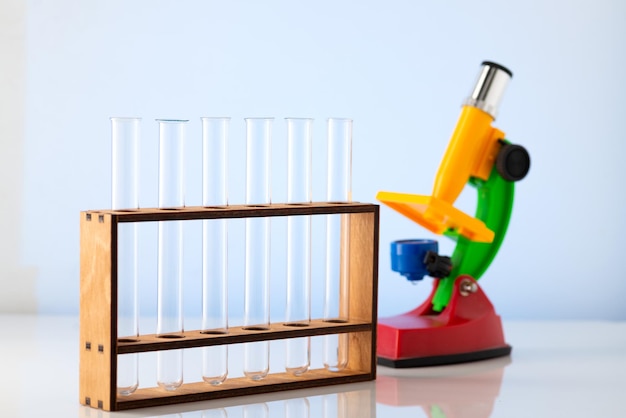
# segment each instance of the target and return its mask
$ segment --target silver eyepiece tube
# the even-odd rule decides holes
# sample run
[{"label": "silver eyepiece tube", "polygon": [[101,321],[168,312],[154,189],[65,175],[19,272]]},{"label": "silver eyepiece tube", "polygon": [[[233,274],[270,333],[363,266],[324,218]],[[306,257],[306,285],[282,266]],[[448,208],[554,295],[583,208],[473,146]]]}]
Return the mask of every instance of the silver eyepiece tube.
[{"label": "silver eyepiece tube", "polygon": [[470,95],[465,101],[463,105],[473,106],[489,114],[495,119],[497,115],[498,110],[504,91],[513,75],[511,71],[502,65],[488,61],[484,61],[475,86]]}]

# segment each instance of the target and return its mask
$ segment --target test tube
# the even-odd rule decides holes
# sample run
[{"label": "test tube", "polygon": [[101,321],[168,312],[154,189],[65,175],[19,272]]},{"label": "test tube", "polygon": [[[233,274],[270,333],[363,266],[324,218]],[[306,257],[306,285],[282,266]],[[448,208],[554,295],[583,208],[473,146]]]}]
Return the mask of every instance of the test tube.
[{"label": "test tube", "polygon": [[[202,332],[219,334],[227,332],[228,325],[227,308],[227,220],[223,219],[203,220],[202,275],[203,279],[202,294]],[[230,118],[224,117],[213,118],[203,117],[202,121],[203,183],[203,206],[220,206],[227,205],[227,143]],[[215,385],[220,385],[226,379],[228,372],[228,349],[227,345],[202,348],[203,363],[202,368],[202,377],[205,382]]]},{"label": "test tube", "polygon": [[[269,303],[270,245],[270,218],[266,217],[261,218],[246,218],[245,225],[246,234],[245,255],[244,312],[244,327],[250,330],[268,329],[270,314]],[[246,204],[253,205],[266,205],[271,203],[270,188],[270,165],[271,133],[273,118],[246,118],[246,136],[247,140],[246,165]],[[260,380],[266,377],[269,370],[269,340],[260,342],[246,343],[244,347],[244,375],[254,380]]]},{"label": "test tube", "polygon": [[[348,313],[349,237],[350,219],[348,214],[327,215],[326,244],[326,267],[324,319],[330,322],[344,322],[348,320]],[[328,161],[327,184],[327,201],[332,202],[351,202],[351,176],[352,120],[343,118],[328,118]],[[346,367],[348,359],[348,333],[328,335],[324,337],[324,345],[323,362],[326,369],[330,371],[340,371]]]},{"label": "test tube", "polygon": [[[160,221],[158,225],[158,254],[157,325],[157,335],[161,338],[182,338],[183,328],[182,287],[183,283],[182,267],[183,255],[183,221]],[[159,129],[159,209],[176,209],[184,206],[183,170],[184,166],[184,131],[187,120],[174,120],[158,119]],[[181,349],[161,351],[157,353],[157,385],[168,391],[176,390],[183,383],[183,354]]]},{"label": "test tube", "polygon": [[[311,246],[311,217],[307,216],[288,216],[287,221],[287,288],[286,325],[305,327],[309,325],[310,319]],[[313,119],[303,118],[286,118],[287,125],[288,167],[287,181],[288,185],[287,202],[292,204],[305,203],[310,203],[312,192],[311,148]],[[310,365],[310,337],[286,339],[286,371],[298,376],[307,371]]]},{"label": "test tube", "polygon": [[[112,133],[112,210],[133,210],[139,208],[138,199],[138,162],[141,118],[112,117],[111,121]],[[117,326],[117,333],[121,340],[128,339],[135,339],[138,335],[137,278],[137,225],[133,223],[120,223],[118,227],[117,276],[118,289],[117,296],[118,317]],[[126,396],[131,394],[138,388],[138,354],[131,354],[119,355],[117,359],[117,394]]]}]

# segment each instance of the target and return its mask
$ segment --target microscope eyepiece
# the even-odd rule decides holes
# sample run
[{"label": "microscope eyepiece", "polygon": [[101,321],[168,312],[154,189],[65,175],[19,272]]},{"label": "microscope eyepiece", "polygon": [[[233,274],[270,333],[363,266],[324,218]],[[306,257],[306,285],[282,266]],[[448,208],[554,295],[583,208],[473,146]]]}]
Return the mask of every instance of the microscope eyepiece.
[{"label": "microscope eyepiece", "polygon": [[476,83],[470,95],[463,104],[475,107],[489,114],[495,119],[498,111],[499,105],[505,89],[513,74],[509,69],[499,64],[489,61],[484,61]]},{"label": "microscope eyepiece", "polygon": [[511,70],[504,66],[500,64],[496,63],[492,61],[484,61],[480,64],[483,66],[488,66],[496,68],[501,70],[505,72],[512,78],[513,74]]}]

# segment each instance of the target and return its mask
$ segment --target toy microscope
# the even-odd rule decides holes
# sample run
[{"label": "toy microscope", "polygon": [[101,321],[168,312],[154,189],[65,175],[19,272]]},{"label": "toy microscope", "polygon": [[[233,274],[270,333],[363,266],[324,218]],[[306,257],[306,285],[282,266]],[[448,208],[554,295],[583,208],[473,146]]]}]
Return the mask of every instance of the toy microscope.
[{"label": "toy microscope", "polygon": [[[431,196],[380,191],[377,195],[378,200],[436,234],[445,235],[457,242],[451,257],[439,255],[437,241],[424,239],[394,241],[391,245],[391,267],[413,283],[427,275],[435,278],[432,292],[425,302],[412,311],[392,317],[378,319],[378,364],[399,368],[451,364],[509,355],[512,347],[505,342],[500,318],[477,282],[487,269],[497,253],[506,233],[514,199],[514,182],[523,179],[531,166],[528,152],[521,146],[509,143],[502,131],[491,126],[496,116],[503,93],[512,76],[510,69],[496,63],[484,61],[476,85],[463,105],[460,117],[436,176]],[[474,218],[454,207],[454,203],[467,183],[476,188],[478,194],[476,211]]]}]

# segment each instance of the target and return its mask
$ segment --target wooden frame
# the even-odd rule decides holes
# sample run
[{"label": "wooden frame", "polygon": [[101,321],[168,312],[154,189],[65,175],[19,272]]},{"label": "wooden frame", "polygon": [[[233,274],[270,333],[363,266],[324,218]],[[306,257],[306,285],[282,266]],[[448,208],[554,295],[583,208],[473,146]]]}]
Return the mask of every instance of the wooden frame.
[{"label": "wooden frame", "polygon": [[[308,204],[276,204],[261,206],[190,207],[172,209],[142,209],[131,211],[117,211],[109,210],[80,212],[80,367],[79,396],[81,404],[110,411],[195,401],[372,380],[376,378],[376,341],[379,205],[355,203],[312,203]],[[349,320],[344,323],[326,322],[320,319],[312,320],[308,327],[294,327],[281,323],[272,323],[268,330],[247,330],[242,327],[230,327],[227,335],[203,334],[199,331],[184,331],[184,338],[166,339],[151,335],[141,335],[134,341],[118,341],[117,330],[117,232],[119,223],[133,222],[316,215],[345,214],[350,217],[349,230]],[[117,354],[133,353],[249,342],[343,333],[349,334],[347,368],[340,372],[331,372],[324,369],[313,369],[298,377],[287,373],[275,373],[258,382],[245,378],[228,378],[222,385],[214,386],[201,382],[183,384],[178,390],[170,392],[156,388],[141,388],[129,396],[116,396]]]}]

